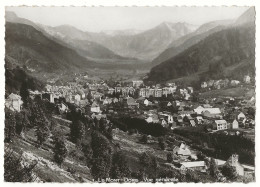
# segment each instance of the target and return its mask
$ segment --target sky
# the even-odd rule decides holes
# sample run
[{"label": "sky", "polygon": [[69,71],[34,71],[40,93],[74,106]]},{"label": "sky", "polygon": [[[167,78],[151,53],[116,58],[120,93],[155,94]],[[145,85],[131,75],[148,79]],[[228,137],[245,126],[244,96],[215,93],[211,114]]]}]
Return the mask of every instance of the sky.
[{"label": "sky", "polygon": [[234,6],[232,7],[6,7],[6,10],[15,12],[17,16],[28,19],[34,22],[46,25],[53,26],[65,25],[65,24],[73,26],[84,31],[97,32],[112,30],[123,30],[127,29],[142,30],[146,30],[154,27],[163,22],[186,22],[198,26],[204,23],[216,20],[235,19],[245,12],[250,7],[240,7]]}]

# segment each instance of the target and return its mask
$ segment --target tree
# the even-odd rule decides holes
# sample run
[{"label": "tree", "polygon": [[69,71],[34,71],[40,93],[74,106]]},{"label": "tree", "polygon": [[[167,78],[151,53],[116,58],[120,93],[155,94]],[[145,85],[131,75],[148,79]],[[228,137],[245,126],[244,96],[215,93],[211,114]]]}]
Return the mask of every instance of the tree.
[{"label": "tree", "polygon": [[167,162],[172,163],[173,161],[173,153],[172,152],[168,152],[167,155]]},{"label": "tree", "polygon": [[49,126],[49,122],[45,117],[43,112],[41,112],[41,115],[36,119],[36,123],[37,127],[36,132],[37,140],[40,147],[48,138],[50,134]]},{"label": "tree", "polygon": [[84,138],[85,134],[85,126],[80,120],[76,120],[72,122],[70,126],[70,137],[72,142],[77,143],[77,142],[82,140]]},{"label": "tree", "polygon": [[160,137],[158,138],[159,146],[162,150],[166,150],[165,149],[167,145],[165,142],[165,139],[162,137]]},{"label": "tree", "polygon": [[164,139],[163,140],[159,140],[159,146],[162,150],[166,150],[165,149],[167,145]]},{"label": "tree", "polygon": [[16,122],[15,131],[16,129],[16,134],[21,135],[22,132],[25,127],[25,125],[27,122],[26,123],[26,118],[25,113],[19,112],[21,113],[16,113],[15,118]]},{"label": "tree", "polygon": [[147,135],[143,135],[141,139],[140,140],[141,142],[146,143],[148,142],[148,138]]},{"label": "tree", "polygon": [[218,177],[218,173],[219,173],[217,165],[214,158],[211,158],[209,165],[209,173],[212,177],[217,178]]},{"label": "tree", "polygon": [[37,126],[36,132],[37,140],[40,147],[48,138],[50,134],[49,128],[48,128],[46,124],[42,123],[42,124]]},{"label": "tree", "polygon": [[99,120],[99,131],[103,134],[105,134],[107,130],[107,124],[108,126],[106,119],[102,118]]},{"label": "tree", "polygon": [[127,158],[125,154],[121,151],[120,151],[113,154],[112,163],[111,171],[110,172],[110,176],[115,179],[123,179],[125,177],[129,177],[131,176],[131,172],[128,165],[127,160]]},{"label": "tree", "polygon": [[144,180],[147,176],[148,178],[148,170],[151,165],[151,159],[150,155],[149,155],[146,152],[142,153],[139,157],[139,163],[141,166],[140,170],[139,168],[138,176],[139,180]]},{"label": "tree", "polygon": [[24,103],[25,108],[27,105],[28,100],[29,96],[29,94],[27,82],[28,81],[24,80],[21,85],[20,92],[20,94]]},{"label": "tree", "polygon": [[139,156],[139,162],[143,169],[144,168],[145,169],[150,167],[151,159],[149,154],[145,152],[143,153]]},{"label": "tree", "polygon": [[83,143],[82,146],[82,150],[84,154],[86,161],[87,165],[89,166],[91,164],[91,160],[93,153],[92,149],[90,145],[91,144],[85,143]]},{"label": "tree", "polygon": [[66,147],[66,145],[63,137],[61,138],[56,138],[55,143],[54,150],[53,148],[54,156],[54,160],[57,164],[61,165],[65,159],[67,155],[68,151]]},{"label": "tree", "polygon": [[156,179],[159,166],[159,162],[158,162],[156,157],[154,155],[153,157],[152,155],[151,160],[150,166],[152,173],[151,172],[153,179]]},{"label": "tree", "polygon": [[93,131],[91,135],[92,140],[91,143],[91,147],[93,151],[91,173],[94,179],[103,178],[107,178],[109,175],[112,162],[112,158],[111,156],[112,152],[112,148],[108,139],[103,135],[97,131]]},{"label": "tree", "polygon": [[10,142],[15,135],[15,129],[16,123],[15,116],[14,112],[13,112],[10,110],[6,108],[5,111],[5,130],[4,128],[5,140],[3,141],[8,142]]},{"label": "tree", "polygon": [[238,176],[236,171],[235,167],[230,166],[232,165],[227,164],[225,165],[221,168],[219,169],[221,169],[221,173],[229,180],[233,180],[232,181],[236,180]]}]

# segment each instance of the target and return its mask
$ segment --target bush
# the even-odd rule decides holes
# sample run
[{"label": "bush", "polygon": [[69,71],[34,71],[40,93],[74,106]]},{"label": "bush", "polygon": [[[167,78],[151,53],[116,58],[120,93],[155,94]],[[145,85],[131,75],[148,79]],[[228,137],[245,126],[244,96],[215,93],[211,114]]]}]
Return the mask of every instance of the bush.
[{"label": "bush", "polygon": [[57,164],[61,165],[65,159],[67,155],[67,151],[68,152],[65,144],[64,139],[60,138],[57,138],[55,142],[55,145],[53,150],[54,154],[54,160]]},{"label": "bush", "polygon": [[163,136],[167,133],[167,129],[162,126],[161,124],[153,123],[148,123],[143,119],[137,118],[124,117],[117,119],[112,119],[112,123],[118,128],[126,132],[127,131],[128,131],[131,129],[135,129],[139,132],[145,134],[157,137],[162,136]]},{"label": "bush", "polygon": [[174,153],[171,152],[167,153],[167,161],[168,163],[172,163],[173,161],[173,154]]},{"label": "bush", "polygon": [[147,135],[143,135],[140,140],[140,142],[145,143],[149,142],[148,141],[148,139]]},{"label": "bush", "polygon": [[238,175],[237,175],[235,167],[233,167],[228,164],[224,165],[224,166],[220,168],[221,173],[229,180],[235,181],[233,180],[237,179]]},{"label": "bush", "polygon": [[32,182],[35,180],[32,175],[32,173],[37,164],[37,162],[27,165],[25,165],[22,163],[21,156],[20,157],[16,157],[13,153],[14,152],[6,152],[4,156],[4,180],[7,182]]}]

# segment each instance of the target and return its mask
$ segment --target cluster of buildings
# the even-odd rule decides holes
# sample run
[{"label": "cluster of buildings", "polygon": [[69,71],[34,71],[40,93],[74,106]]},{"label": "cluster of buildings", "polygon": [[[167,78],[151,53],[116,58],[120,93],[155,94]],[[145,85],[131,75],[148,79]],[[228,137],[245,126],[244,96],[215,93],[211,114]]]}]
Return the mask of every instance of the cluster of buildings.
[{"label": "cluster of buildings", "polygon": [[[201,88],[204,89],[219,89],[224,88],[230,86],[235,87],[233,86],[237,86],[241,84],[243,84],[238,80],[233,80],[226,79],[222,80],[212,80],[206,81],[201,83]],[[251,79],[249,75],[245,75],[243,79],[243,83],[245,83],[245,84],[249,84],[251,83]]]},{"label": "cluster of buildings", "polygon": [[191,96],[192,95],[189,95],[193,93],[193,89],[192,87],[182,88],[177,89],[177,85],[174,84],[176,83],[169,83],[164,87],[157,86],[149,87],[143,87],[139,89],[139,94],[137,94],[141,97],[145,97],[147,98],[152,97],[159,98],[164,96],[166,97],[169,95],[175,94],[176,93],[182,95],[185,100],[189,100]]},{"label": "cluster of buildings", "polygon": [[[190,149],[184,144],[182,143],[180,146],[176,146],[173,150],[174,154],[178,155],[178,159],[173,160],[173,161],[174,162],[165,164],[175,169],[179,170],[183,173],[184,173],[188,170],[194,171],[207,172],[208,170],[209,165],[203,160],[197,160],[195,154],[191,153]],[[255,168],[255,167],[239,163],[239,155],[235,154],[234,154],[230,156],[228,160],[223,160],[211,158],[206,158],[208,161],[206,162],[209,162],[210,159],[214,159],[216,163],[216,165],[220,168],[227,166],[233,167],[235,169],[236,173],[238,176],[242,176],[246,178],[254,178]],[[219,174],[218,179],[218,180],[222,181],[226,181],[226,178],[222,176],[224,175]],[[189,158],[193,157],[192,160],[186,158],[190,157]]]},{"label": "cluster of buildings", "polygon": [[[99,83],[89,83],[82,85],[76,82],[69,82],[67,86],[46,85],[46,90],[42,92],[34,91],[30,91],[30,97],[34,98],[37,95],[43,99],[47,99],[49,102],[57,104],[61,112],[68,112],[68,103],[76,105],[81,111],[85,111],[87,107],[91,113],[99,114],[106,113],[113,114],[120,110],[123,114],[127,115],[130,109],[134,113],[135,117],[141,118],[145,120],[149,123],[158,123],[165,127],[171,128],[172,129],[185,126],[197,127],[206,124],[210,124],[208,130],[215,131],[231,129],[237,129],[244,126],[248,123],[254,124],[254,120],[249,118],[240,110],[235,110],[232,121],[226,119],[225,108],[225,102],[222,103],[221,108],[212,106],[216,105],[217,100],[212,100],[211,104],[207,103],[202,104],[194,103],[189,100],[190,96],[193,92],[193,87],[180,88],[179,89],[175,83],[168,83],[163,87],[157,85],[150,87],[145,87],[143,81],[137,80],[130,85],[126,86],[116,85],[113,89],[101,80]],[[10,94],[6,100],[6,106],[13,110],[20,111],[23,103],[20,96],[15,94]],[[177,99],[171,97],[167,100],[167,96],[175,94],[182,96]],[[164,96],[164,99],[160,99]]]}]

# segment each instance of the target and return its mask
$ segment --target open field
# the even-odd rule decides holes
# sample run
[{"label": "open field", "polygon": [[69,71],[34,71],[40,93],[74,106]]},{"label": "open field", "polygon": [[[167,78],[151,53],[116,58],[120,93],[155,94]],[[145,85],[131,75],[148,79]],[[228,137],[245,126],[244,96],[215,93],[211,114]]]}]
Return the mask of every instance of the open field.
[{"label": "open field", "polygon": [[244,97],[245,99],[249,99],[255,95],[254,90],[252,87],[248,86],[244,87],[227,88],[223,89],[215,90],[204,92],[200,94],[200,97],[205,98],[210,98],[227,97]]}]

